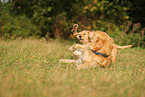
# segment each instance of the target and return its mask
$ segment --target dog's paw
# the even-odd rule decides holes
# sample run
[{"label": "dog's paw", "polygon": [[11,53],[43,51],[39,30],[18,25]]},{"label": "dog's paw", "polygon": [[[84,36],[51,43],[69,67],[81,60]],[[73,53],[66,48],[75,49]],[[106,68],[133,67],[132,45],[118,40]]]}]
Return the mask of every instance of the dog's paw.
[{"label": "dog's paw", "polygon": [[66,61],[64,59],[60,59],[59,62],[60,63]]},{"label": "dog's paw", "polygon": [[74,46],[72,46],[68,49],[71,51],[74,51],[74,49],[75,51]]},{"label": "dog's paw", "polygon": [[75,50],[73,53],[75,54],[73,55],[80,56],[82,55],[82,52],[78,50]]}]

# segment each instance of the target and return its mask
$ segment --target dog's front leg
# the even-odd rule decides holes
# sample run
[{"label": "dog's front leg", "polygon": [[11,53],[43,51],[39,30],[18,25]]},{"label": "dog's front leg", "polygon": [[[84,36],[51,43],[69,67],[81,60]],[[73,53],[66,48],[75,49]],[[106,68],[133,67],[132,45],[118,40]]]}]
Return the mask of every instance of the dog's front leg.
[{"label": "dog's front leg", "polygon": [[63,62],[61,63],[77,63],[76,60],[66,59],[60,59],[59,62],[59,63]]},{"label": "dog's front leg", "polygon": [[116,63],[116,59],[117,47],[114,43],[113,46],[113,48],[111,53],[112,59],[112,63],[116,64],[114,63]]},{"label": "dog's front leg", "polygon": [[78,44],[76,44],[75,43],[74,48],[79,50],[84,51],[84,50],[86,46]]}]

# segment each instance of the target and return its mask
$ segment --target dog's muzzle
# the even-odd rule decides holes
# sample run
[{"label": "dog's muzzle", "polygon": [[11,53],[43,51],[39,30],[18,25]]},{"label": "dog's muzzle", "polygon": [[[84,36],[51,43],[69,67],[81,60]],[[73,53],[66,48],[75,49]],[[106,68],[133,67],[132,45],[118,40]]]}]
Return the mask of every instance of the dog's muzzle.
[{"label": "dog's muzzle", "polygon": [[82,36],[79,36],[79,40],[85,40],[80,37]]}]

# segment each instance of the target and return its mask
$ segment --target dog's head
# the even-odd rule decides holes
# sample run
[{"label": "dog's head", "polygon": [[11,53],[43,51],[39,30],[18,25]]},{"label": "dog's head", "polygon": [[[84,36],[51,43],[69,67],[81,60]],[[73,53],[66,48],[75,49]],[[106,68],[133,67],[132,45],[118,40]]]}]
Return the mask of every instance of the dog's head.
[{"label": "dog's head", "polygon": [[85,30],[78,33],[77,31],[78,25],[79,24],[74,24],[72,30],[71,31],[75,37],[79,39],[81,41],[79,42],[86,43],[90,42],[93,36],[94,36],[94,32],[96,31],[89,31]]},{"label": "dog's head", "polygon": [[74,33],[73,35],[77,37],[76,38],[80,40],[80,42],[85,43],[89,43],[91,40],[94,34],[94,33],[90,31],[85,30],[83,31],[82,31],[78,33]]},{"label": "dog's head", "polygon": [[77,38],[81,41],[79,42],[85,43],[89,43],[90,45],[90,49],[94,50],[93,51],[101,49],[103,45],[103,41],[99,36],[98,38],[98,33],[95,31],[89,31],[83,30],[85,31],[82,31],[78,33],[73,34],[75,37],[76,35],[76,39]]}]

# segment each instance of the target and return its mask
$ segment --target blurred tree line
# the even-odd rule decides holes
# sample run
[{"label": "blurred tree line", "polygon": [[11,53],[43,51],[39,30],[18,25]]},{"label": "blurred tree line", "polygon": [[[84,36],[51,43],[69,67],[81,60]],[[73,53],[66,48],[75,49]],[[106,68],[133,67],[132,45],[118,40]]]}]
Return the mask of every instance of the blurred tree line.
[{"label": "blurred tree line", "polygon": [[72,36],[70,31],[75,23],[79,24],[79,31],[86,29],[87,30],[99,30],[104,31],[110,35],[112,37],[113,37],[115,42],[121,45],[128,44],[133,44],[137,46],[140,46],[145,47],[145,39],[144,35],[145,25],[145,0],[64,0],[66,1],[58,0],[6,0],[4,3],[4,0],[0,2],[0,36],[5,39],[14,39],[18,37],[37,37],[35,38],[41,37],[45,37],[47,40],[49,37],[58,38],[69,39],[73,39],[74,37]]}]

